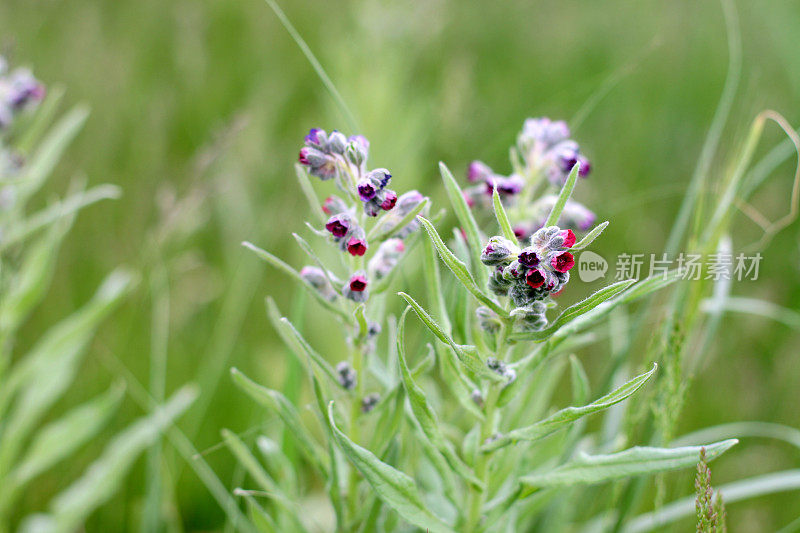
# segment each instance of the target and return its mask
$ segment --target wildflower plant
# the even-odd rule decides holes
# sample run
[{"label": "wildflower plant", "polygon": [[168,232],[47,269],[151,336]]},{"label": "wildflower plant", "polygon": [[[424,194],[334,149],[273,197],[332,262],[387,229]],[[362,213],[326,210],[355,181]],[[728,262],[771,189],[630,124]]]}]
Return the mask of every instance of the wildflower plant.
[{"label": "wildflower plant", "polygon": [[0,422],[0,531],[72,531],[78,529],[92,511],[113,495],[140,453],[192,402],[197,392],[188,388],[181,389],[162,406],[118,432],[81,475],[60,488],[44,508],[26,516],[19,516],[19,503],[29,491],[35,491],[39,502],[46,495],[37,480],[46,472],[63,467],[61,463],[93,441],[111,419],[124,397],[124,388],[117,382],[106,391],[60,413],[58,407],[81,369],[81,362],[98,327],[129,294],[136,278],[131,271],[119,269],[109,274],[88,302],[38,336],[26,353],[17,344],[18,332],[45,297],[56,266],[59,249],[80,210],[103,199],[118,197],[120,191],[112,185],[102,185],[85,190],[82,183],[74,183],[69,197],[36,210],[29,209],[35,196],[50,176],[70,141],[77,135],[87,116],[86,108],[77,107],[54,121],[63,92],[56,88],[45,97],[44,86],[26,69],[10,69],[0,56]]},{"label": "wildflower plant", "polygon": [[[548,214],[552,211],[559,192],[568,179],[570,171],[577,165],[579,178],[585,178],[590,174],[591,164],[571,135],[570,129],[565,121],[542,117],[526,119],[517,137],[517,143],[509,150],[512,173],[507,176],[499,174],[480,160],[472,161],[468,166],[467,179],[472,185],[464,190],[464,197],[470,207],[479,210],[490,211],[492,207],[492,197],[495,189],[507,213],[515,236],[521,242],[527,242],[534,233],[545,225]],[[595,223],[596,215],[586,207],[570,198],[562,208],[558,220],[553,222],[563,228],[581,232],[589,230]]]},{"label": "wildflower plant", "polygon": [[[237,489],[248,502],[253,528],[268,531],[330,529],[341,531],[404,531],[409,524],[430,532],[530,530],[547,517],[539,511],[573,488],[696,465],[701,449],[698,445],[678,448],[634,447],[587,432],[584,418],[621,403],[646,384],[656,371],[655,366],[591,400],[589,380],[578,359],[571,356],[574,406],[549,411],[565,356],[582,343],[581,333],[618,307],[674,283],[676,276],[616,282],[554,315],[554,295],[568,288],[574,252],[585,248],[598,237],[607,223],[594,228],[578,241],[572,228],[558,226],[586,162],[575,145],[550,121],[527,122],[529,136],[542,135],[550,144],[523,143],[531,185],[541,178],[559,190],[538,227],[525,237],[514,231],[500,185],[519,195],[526,188],[514,177],[491,180],[490,197],[499,233],[488,238],[470,211],[470,192],[462,191],[445,165],[441,164],[442,178],[462,230],[456,231],[450,247],[424,213],[425,201],[420,193],[404,193],[393,204],[387,169],[368,170],[366,140],[312,129],[300,154],[298,176],[322,227],[309,226],[338,250],[345,270],[332,273],[300,236],[294,236],[314,263],[298,271],[266,251],[245,243],[266,261],[298,280],[340,323],[352,355],[344,360],[331,362],[323,350],[316,350],[268,298],[268,313],[276,329],[307,370],[315,399],[316,424],[309,425],[300,408],[279,391],[263,387],[233,368],[235,384],[282,419],[308,464],[324,482],[336,524],[310,524],[295,501],[302,496],[295,475],[288,481],[277,466],[292,462],[272,445],[263,465],[236,435],[226,431],[224,441],[269,498],[264,502],[255,499],[264,492]],[[420,225],[424,230],[424,284],[399,293],[408,305],[396,323],[374,299],[384,292],[406,244]],[[405,334],[409,312],[417,316],[434,337],[426,349],[409,346]],[[334,183],[341,194],[320,202],[310,193],[309,176]],[[706,458],[713,459],[737,442],[731,439],[705,445]],[[440,274],[439,259],[454,276],[448,290]],[[529,213],[525,205],[516,205],[518,215]],[[368,222],[383,210],[387,211],[370,227]],[[385,346],[375,341],[386,330]],[[428,309],[416,300],[424,293]],[[413,207],[406,207],[405,198],[414,198]],[[547,126],[545,135],[533,126]]]}]

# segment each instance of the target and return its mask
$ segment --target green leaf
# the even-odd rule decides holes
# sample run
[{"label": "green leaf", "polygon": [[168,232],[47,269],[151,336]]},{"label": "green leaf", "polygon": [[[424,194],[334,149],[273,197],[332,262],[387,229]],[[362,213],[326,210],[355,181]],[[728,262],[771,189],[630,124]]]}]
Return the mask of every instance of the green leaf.
[{"label": "green leaf", "polygon": [[350,316],[337,306],[325,298],[312,286],[293,268],[275,256],[251,243],[246,241],[241,244],[256,253],[260,258],[286,274],[293,278],[309,291],[314,298],[324,307],[344,319],[349,323],[351,320]]},{"label": "green leaf", "polygon": [[483,283],[489,278],[479,261],[479,257],[482,249],[484,240],[478,226],[468,205],[461,189],[452,174],[444,163],[440,161],[439,166],[441,175],[449,200],[453,208],[460,225],[465,231],[470,252],[469,256],[474,268],[478,273],[479,278]]},{"label": "green leaf", "polygon": [[371,452],[353,442],[336,426],[333,416],[333,401],[328,405],[328,419],[336,442],[353,465],[357,468],[383,501],[403,518],[412,524],[432,533],[452,533],[452,529],[426,507],[418,491],[414,480],[404,473],[381,461]]},{"label": "green leaf", "polygon": [[496,187],[493,190],[493,203],[494,213],[502,233],[505,238],[515,243],[517,242],[517,238],[514,232],[505,210],[500,199],[499,194]]},{"label": "green leaf", "polygon": [[577,332],[588,327],[607,315],[615,308],[651,294],[668,286],[679,280],[679,271],[673,270],[664,275],[658,274],[636,283],[616,297],[604,302],[587,312],[575,318],[555,333],[554,338],[561,340],[569,338]]},{"label": "green leaf", "polygon": [[227,447],[236,458],[239,465],[243,466],[256,483],[267,493],[270,499],[274,501],[285,511],[284,515],[292,521],[293,531],[307,531],[298,519],[300,509],[284,492],[264,469],[256,458],[250,451],[241,439],[234,433],[226,429],[222,429],[222,437]]},{"label": "green leaf", "polygon": [[323,225],[326,221],[326,216],[324,212],[306,172],[303,166],[298,163],[294,165],[296,175],[302,191],[308,202],[312,213]]},{"label": "green leaf", "polygon": [[576,162],[569,174],[565,183],[562,188],[556,201],[543,227],[545,227],[557,225],[559,219],[567,202],[571,196],[577,181],[580,167],[580,163]]},{"label": "green leaf", "polygon": [[706,458],[710,461],[726,451],[738,442],[736,438],[705,445],[675,448],[634,447],[618,453],[590,456],[582,454],[575,460],[547,472],[531,474],[520,478],[520,483],[528,489],[529,493],[538,489],[600,483],[635,476],[695,466],[699,461],[700,449],[705,448]]},{"label": "green leaf", "polygon": [[400,319],[397,335],[398,358],[402,381],[407,394],[412,411],[423,432],[432,444],[444,457],[452,469],[461,477],[480,490],[484,490],[484,483],[477,478],[471,470],[457,455],[454,448],[441,432],[438,418],[421,387],[416,384],[407,365],[405,353],[405,337],[404,332],[406,316],[410,308],[407,307]]},{"label": "green leaf", "polygon": [[363,339],[367,337],[368,331],[368,322],[365,313],[365,305],[361,302],[354,311],[354,316],[359,329],[358,337]]},{"label": "green leaf", "polygon": [[337,286],[337,285],[333,276],[324,264],[322,260],[317,256],[310,244],[297,233],[291,233],[301,248],[317,266],[321,270],[322,270],[326,278],[333,288]]},{"label": "green leaf", "polygon": [[46,98],[39,105],[32,120],[27,124],[25,124],[24,131],[20,132],[19,140],[16,144],[16,149],[22,154],[27,156],[32,149],[49,127],[57,112],[60,104],[65,92],[64,87],[59,85],[59,86],[48,87]]},{"label": "green leaf", "polygon": [[287,318],[283,317],[280,321],[295,339],[302,350],[310,360],[314,362],[325,374],[329,378],[335,383],[338,383],[337,374],[331,365],[316,351],[315,351],[305,339]]},{"label": "green leaf", "polygon": [[573,394],[573,401],[579,404],[584,402],[587,400],[589,392],[589,380],[584,368],[580,361],[575,355],[571,354],[569,358],[571,371],[571,379]]},{"label": "green leaf", "polygon": [[26,219],[20,224],[15,226],[0,238],[0,251],[8,248],[21,242],[35,232],[51,224],[64,217],[69,216],[86,207],[102,200],[119,198],[121,194],[121,188],[111,185],[100,185],[91,189],[76,193],[37,212]]},{"label": "green leaf", "polygon": [[304,362],[300,357],[301,353],[306,354],[323,372],[327,377],[335,383],[338,383],[336,374],[333,368],[323,357],[310,346],[289,320],[281,316],[279,310],[271,297],[265,298],[268,318],[283,341],[302,365]]},{"label": "green leaf", "polygon": [[464,374],[459,366],[459,361],[447,347],[437,342],[435,348],[439,362],[439,368],[446,386],[456,398],[460,405],[479,420],[485,419],[483,412],[478,407],[472,398],[472,391],[477,388],[473,382]]},{"label": "green leaf", "polygon": [[82,476],[52,500],[50,510],[54,531],[63,532],[75,531],[93,510],[112,497],[119,488],[129,470],[139,455],[181,414],[190,406],[198,394],[197,389],[188,385],[175,393],[163,406],[159,407],[151,414],[138,420],[116,435],[106,447],[100,457],[90,465]]},{"label": "green leaf", "polygon": [[441,278],[437,253],[430,239],[424,239],[423,273],[424,275],[429,303],[432,307],[442,326],[444,331],[450,333],[451,329],[450,321],[442,289]]},{"label": "green leaf", "polygon": [[522,441],[537,441],[567,427],[580,418],[608,408],[626,399],[638,390],[655,372],[657,364],[650,371],[634,378],[615,390],[591,403],[581,407],[567,407],[530,426],[513,430],[482,446],[481,451],[485,453],[494,451],[507,445]]},{"label": "green leaf", "polygon": [[60,244],[71,224],[71,219],[63,224],[57,224],[52,227],[49,232],[27,250],[18,272],[0,301],[0,331],[7,332],[16,329],[44,295],[52,277]]},{"label": "green leaf", "polygon": [[503,378],[488,369],[485,363],[480,357],[474,346],[462,345],[456,343],[410,295],[400,292],[399,294],[411,307],[419,318],[438,339],[451,347],[458,358],[467,369],[476,375],[495,381],[502,381]]},{"label": "green leaf", "polygon": [[249,517],[255,529],[260,533],[278,533],[279,529],[273,520],[255,500],[249,491],[239,488],[233,490],[234,495],[243,497],[247,503]]},{"label": "green leaf", "polygon": [[108,276],[97,291],[90,302],[78,311],[49,330],[26,356],[13,368],[0,392],[0,414],[14,394],[20,389],[20,395],[15,402],[13,411],[8,415],[0,442],[0,471],[4,471],[14,460],[24,440],[45,413],[69,387],[78,369],[79,361],[100,322],[111,312],[131,288],[133,276],[130,272],[118,270]]},{"label": "green leaf", "polygon": [[67,457],[97,434],[117,408],[123,395],[124,387],[115,384],[105,393],[71,410],[58,419],[45,426],[36,434],[22,459],[10,474],[9,479],[12,487],[20,487],[61,460]]},{"label": "green leaf", "polygon": [[559,329],[573,320],[590,311],[606,301],[616,296],[624,291],[637,281],[633,279],[613,283],[597,291],[585,299],[569,307],[548,327],[541,331],[535,332],[525,332],[512,334],[511,338],[514,340],[544,340],[555,334]]},{"label": "green leaf", "polygon": [[[425,229],[443,261],[467,290],[477,299],[482,303],[489,307],[501,317],[507,320],[508,314],[505,309],[487,295],[482,292],[470,274],[465,264],[457,258],[453,252],[445,245],[438,233],[431,223],[423,217],[417,217]],[[481,267],[482,272],[486,270]]]},{"label": "green leaf", "polygon": [[572,251],[576,251],[581,250],[587,247],[597,238],[598,238],[605,228],[610,224],[606,221],[596,226],[578,242],[572,247]]},{"label": "green leaf", "polygon": [[404,228],[416,218],[427,206],[429,202],[429,198],[424,198],[418,205],[390,227],[386,229],[382,229],[388,222],[392,222],[395,217],[390,211],[380,219],[370,231],[367,236],[368,242],[381,242],[391,237]]},{"label": "green leaf", "polygon": [[67,147],[81,129],[89,114],[88,108],[84,106],[79,106],[74,108],[63,117],[56,124],[49,132],[31,158],[25,168],[25,175],[22,181],[24,185],[19,188],[17,197],[18,205],[23,205],[45,182],[62,156]]},{"label": "green leaf", "polygon": [[404,388],[398,385],[376,406],[373,412],[378,416],[378,419],[374,433],[370,443],[371,448],[376,450],[378,456],[383,457],[399,430],[402,422],[405,409],[404,406],[405,395]]},{"label": "green leaf", "polygon": [[294,436],[305,456],[308,461],[323,473],[327,473],[327,466],[321,458],[326,455],[324,451],[308,432],[303,424],[295,407],[282,393],[265,387],[251,380],[237,369],[232,367],[231,372],[234,383],[259,404],[269,409],[279,416],[287,428]]}]

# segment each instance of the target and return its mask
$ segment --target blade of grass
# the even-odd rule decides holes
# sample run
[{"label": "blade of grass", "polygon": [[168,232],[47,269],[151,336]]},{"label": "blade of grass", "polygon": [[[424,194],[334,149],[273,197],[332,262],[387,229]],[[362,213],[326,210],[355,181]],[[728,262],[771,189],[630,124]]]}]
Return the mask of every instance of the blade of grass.
[{"label": "blade of grass", "polygon": [[311,65],[334,100],[352,132],[353,133],[360,131],[354,116],[345,102],[343,98],[326,72],[312,51],[275,0],[265,0],[268,5],[273,11],[281,23],[295,42]]}]

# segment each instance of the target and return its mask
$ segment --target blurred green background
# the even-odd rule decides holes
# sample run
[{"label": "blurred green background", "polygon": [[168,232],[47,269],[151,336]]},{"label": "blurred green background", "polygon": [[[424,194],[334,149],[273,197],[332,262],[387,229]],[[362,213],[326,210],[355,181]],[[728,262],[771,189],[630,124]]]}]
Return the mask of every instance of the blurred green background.
[{"label": "blurred green background", "polygon": [[[227,366],[235,365],[273,385],[284,380],[283,350],[263,313],[263,295],[273,294],[284,313],[292,312],[293,289],[282,275],[265,269],[238,244],[249,239],[300,266],[304,260],[288,232],[304,230],[305,204],[296,186],[292,167],[304,134],[312,126],[350,131],[317,76],[267,5],[262,0],[69,0],[4,0],[0,4],[0,49],[16,64],[29,64],[47,85],[64,84],[69,103],[89,103],[93,113],[45,196],[61,194],[73,176],[86,175],[90,184],[115,183],[125,191],[122,199],[86,209],[67,241],[49,300],[27,325],[20,345],[29,345],[42,330],[86,300],[106,272],[123,263],[144,273],[137,294],[104,325],[66,406],[96,394],[118,377],[111,361],[120,360],[146,387],[149,377],[153,296],[169,294],[168,390],[197,379],[205,396],[180,423],[226,484],[235,485],[234,463],[225,450],[215,448],[222,426],[240,431],[265,422],[227,380]],[[582,184],[576,197],[612,223],[594,250],[609,258],[621,252],[660,252],[700,151],[727,73],[728,47],[721,5],[713,0],[694,2],[633,1],[467,2],[455,0],[318,2],[293,0],[281,4],[331,76],[371,143],[371,163],[392,169],[398,190],[420,189],[442,207],[445,199],[435,163],[441,158],[460,176],[471,159],[481,158],[502,173],[508,171],[507,152],[525,117],[545,115],[569,120],[586,115],[574,134],[594,164],[591,178]],[[713,354],[692,385],[679,433],[726,421],[759,420],[800,426],[796,385],[800,376],[800,333],[766,320],[732,315],[723,320]],[[743,57],[741,83],[711,176],[722,175],[757,111],[772,107],[798,126],[800,93],[800,2],[785,0],[738,1]],[[764,253],[760,280],[735,284],[733,294],[763,298],[792,309],[800,309],[800,225],[795,224],[777,236]],[[799,465],[798,452],[787,445],[751,439],[714,465],[715,483]],[[175,512],[187,530],[221,530],[225,518],[193,473],[175,460]],[[796,492],[729,506],[729,523],[733,531],[771,531],[797,517]],[[125,487],[86,525],[89,531],[136,529],[144,492],[144,458]],[[100,441],[63,469],[41,479],[19,507],[20,516],[32,511],[83,469],[101,447]],[[789,158],[757,197],[757,205],[774,220],[787,211],[795,160]],[[320,347],[331,332],[323,314],[309,305],[306,322],[309,339]],[[759,237],[755,224],[740,216],[735,249]],[[141,411],[131,400],[107,431],[118,430]],[[582,106],[611,77],[619,82],[591,109]],[[606,346],[595,346],[580,354],[589,369],[606,355]],[[771,126],[759,151],[764,153],[783,138]],[[154,272],[167,272],[167,287],[158,285]]]}]

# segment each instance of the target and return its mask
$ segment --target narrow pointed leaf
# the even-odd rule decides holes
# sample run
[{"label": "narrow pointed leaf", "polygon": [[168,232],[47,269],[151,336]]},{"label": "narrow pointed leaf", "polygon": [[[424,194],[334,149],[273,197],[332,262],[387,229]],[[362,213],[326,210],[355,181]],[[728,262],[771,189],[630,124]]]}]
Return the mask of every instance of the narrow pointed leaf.
[{"label": "narrow pointed leaf", "polygon": [[577,181],[580,168],[580,164],[576,162],[569,174],[565,183],[562,188],[558,197],[544,225],[546,227],[556,225],[560,217],[567,202],[571,196]]},{"label": "narrow pointed leaf", "polygon": [[483,244],[483,240],[479,228],[465,199],[462,191],[452,174],[444,163],[440,161],[439,165],[441,176],[450,202],[460,225],[466,234],[469,251],[469,257],[474,269],[478,272],[479,279],[484,282],[488,279],[479,261],[479,257]]},{"label": "narrow pointed leaf", "polygon": [[326,221],[326,216],[310,181],[307,173],[302,165],[296,163],[294,166],[296,175],[297,178],[304,195],[309,204],[311,211],[320,223],[324,224]]},{"label": "narrow pointed leaf", "polygon": [[99,324],[116,306],[129,291],[133,283],[133,275],[129,272],[121,270],[112,273],[104,281],[91,300],[78,311],[49,330],[34,347],[12,370],[0,391],[0,413],[15,392],[19,390],[19,396],[12,411],[6,419],[0,447],[0,468],[13,460],[26,437],[40,419],[68,388],[78,370],[78,363]]},{"label": "narrow pointed leaf", "polygon": [[591,456],[583,455],[568,463],[547,472],[530,474],[519,479],[521,484],[529,490],[587,484],[601,483],[639,475],[649,474],[695,466],[699,461],[701,448],[705,448],[706,457],[709,461],[719,456],[738,442],[735,438],[702,446],[693,446],[677,448],[634,447],[618,453]]},{"label": "narrow pointed leaf", "polygon": [[582,250],[590,245],[594,240],[598,238],[605,228],[610,224],[606,221],[596,226],[577,243],[572,247],[572,251]]},{"label": "narrow pointed leaf", "polygon": [[272,411],[279,416],[287,428],[294,436],[305,456],[308,461],[322,472],[327,472],[327,467],[321,459],[326,455],[324,451],[308,432],[303,424],[295,407],[284,395],[279,392],[265,387],[251,380],[237,369],[232,367],[231,372],[235,384],[257,402]]},{"label": "narrow pointed leaf", "polygon": [[293,268],[275,256],[251,243],[244,241],[242,245],[256,253],[260,258],[301,283],[322,306],[341,317],[350,323],[350,316],[333,303],[325,298],[312,286]]},{"label": "narrow pointed leaf", "polygon": [[327,378],[337,384],[337,379],[336,374],[333,368],[321,355],[312,348],[287,318],[281,316],[279,311],[273,299],[267,296],[266,300],[267,314],[269,319],[276,331],[295,357],[302,363],[306,362],[299,355],[304,354],[323,371]]},{"label": "narrow pointed leaf", "polygon": [[477,299],[482,303],[490,308],[503,318],[508,318],[508,314],[505,309],[486,294],[480,289],[470,274],[465,264],[457,258],[453,252],[446,246],[431,222],[422,217],[417,217],[425,229],[443,261],[467,290]]},{"label": "narrow pointed leaf", "polygon": [[452,469],[460,476],[474,486],[483,490],[483,483],[477,479],[471,470],[457,455],[452,445],[441,432],[438,418],[421,387],[416,384],[412,376],[406,361],[404,331],[406,318],[409,308],[406,308],[400,319],[397,336],[398,356],[402,381],[407,394],[412,411],[423,432],[433,445],[444,457]]},{"label": "narrow pointed leaf", "polygon": [[387,228],[387,223],[391,222],[395,215],[390,212],[383,216],[374,226],[367,236],[368,241],[380,242],[392,237],[398,232],[404,228],[416,218],[427,206],[429,202],[428,198],[424,198],[421,202],[405,215],[398,221]]},{"label": "narrow pointed leaf", "polygon": [[106,447],[99,458],[91,464],[80,478],[53,499],[50,506],[50,512],[57,531],[75,531],[91,512],[114,495],[122,483],[137,457],[189,407],[198,395],[198,390],[190,385],[179,390],[162,406],[157,408],[153,413],[138,420],[116,435]]},{"label": "narrow pointed leaf", "polygon": [[27,201],[44,183],[48,178],[69,144],[78,133],[87,119],[89,112],[85,106],[76,106],[53,126],[40,144],[39,148],[34,152],[25,168],[24,186],[18,193],[18,200],[21,204]]},{"label": "narrow pointed leaf", "polygon": [[658,274],[645,279],[632,285],[617,296],[601,303],[592,309],[568,322],[554,334],[554,338],[561,339],[569,338],[575,333],[588,327],[607,315],[615,308],[647,296],[672,284],[679,280],[679,273],[676,269],[664,275]]},{"label": "narrow pointed leaf", "polygon": [[63,224],[54,224],[46,235],[42,236],[39,241],[29,247],[17,274],[0,301],[0,331],[12,331],[20,325],[28,314],[41,300],[44,295],[52,277],[59,248],[63,238],[71,225],[72,220],[65,220]]},{"label": "narrow pointed leaf", "polygon": [[517,238],[514,232],[503,205],[496,187],[493,190],[493,206],[496,219],[504,237],[512,242],[517,242]]},{"label": "narrow pointed leaf", "polygon": [[512,335],[512,339],[519,340],[543,340],[548,338],[555,334],[560,328],[584,314],[621,293],[634,284],[637,280],[631,279],[614,283],[603,288],[594,293],[585,299],[569,307],[548,327],[541,331],[535,332],[525,332]]},{"label": "narrow pointed leaf", "polygon": [[78,192],[31,215],[20,224],[14,226],[4,235],[0,236],[0,250],[6,249],[23,241],[36,232],[65,217],[70,216],[88,206],[103,200],[120,198],[121,190],[118,186],[104,184],[88,190]]},{"label": "narrow pointed leaf", "polygon": [[577,420],[583,417],[608,408],[626,399],[638,390],[654,373],[657,367],[655,364],[651,370],[634,378],[610,393],[589,404],[579,407],[567,407],[530,426],[513,430],[501,436],[489,443],[481,447],[481,451],[488,452],[496,450],[507,445],[522,441],[537,441],[569,426]]},{"label": "narrow pointed leaf", "polygon": [[335,440],[345,455],[364,477],[376,492],[377,496],[402,517],[410,523],[432,533],[452,533],[452,529],[426,507],[418,491],[414,480],[404,473],[381,461],[371,452],[353,442],[336,426],[333,416],[333,402],[330,402],[328,408],[328,418]]},{"label": "narrow pointed leaf", "polygon": [[234,433],[226,429],[222,429],[222,437],[227,447],[236,458],[239,465],[242,465],[255,482],[260,486],[262,490],[269,494],[269,498],[277,503],[291,521],[295,531],[306,531],[298,519],[299,508],[284,492],[266,471],[240,438]]},{"label": "narrow pointed leaf", "polygon": [[109,391],[73,409],[44,427],[36,434],[22,459],[10,475],[10,484],[20,487],[69,455],[92,438],[106,423],[119,404],[124,391],[123,387],[113,386]]},{"label": "narrow pointed leaf", "polygon": [[335,383],[338,383],[336,373],[332,366],[315,350],[311,346],[287,318],[283,317],[280,320],[289,334],[293,336],[304,353],[322,370],[325,375]]},{"label": "narrow pointed leaf", "polygon": [[400,292],[399,295],[405,299],[420,319],[438,339],[451,347],[456,354],[458,358],[467,369],[479,376],[496,381],[502,381],[501,377],[488,369],[486,365],[481,359],[476,350],[473,346],[460,345],[456,343],[410,295]]}]

